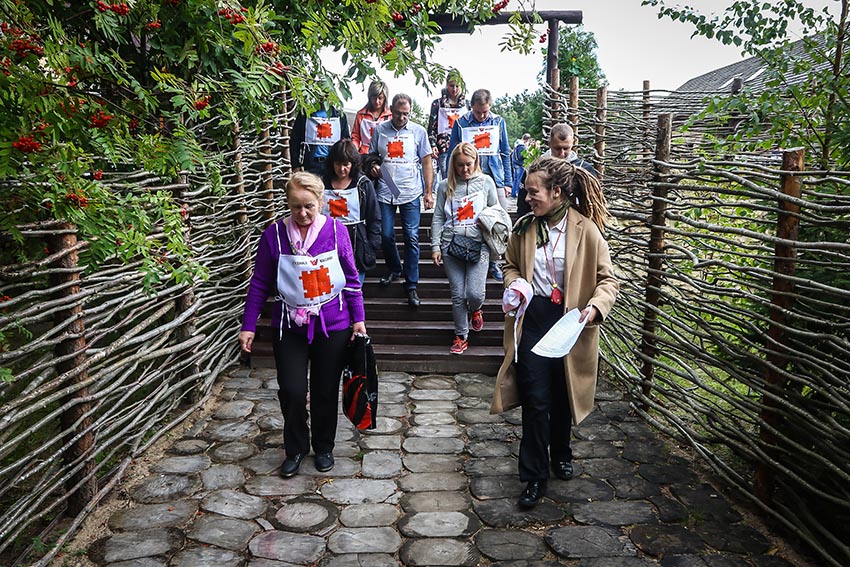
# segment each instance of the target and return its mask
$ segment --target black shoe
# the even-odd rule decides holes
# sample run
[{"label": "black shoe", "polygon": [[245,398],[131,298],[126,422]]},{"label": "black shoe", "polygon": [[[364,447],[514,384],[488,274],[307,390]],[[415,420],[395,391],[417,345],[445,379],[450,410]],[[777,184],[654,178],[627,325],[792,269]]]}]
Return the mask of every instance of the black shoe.
[{"label": "black shoe", "polygon": [[408,303],[410,307],[414,308],[418,308],[421,302],[416,289],[412,288],[407,291],[408,299]]},{"label": "black shoe", "polygon": [[314,460],[315,468],[320,472],[326,472],[331,470],[334,466],[334,456],[330,453],[321,453],[315,455]]},{"label": "black shoe", "polygon": [[535,480],[533,481],[529,481],[525,489],[518,499],[518,506],[525,508],[530,508],[535,506],[543,497],[546,491],[546,480]]},{"label": "black shoe", "polygon": [[401,273],[391,273],[386,276],[380,279],[380,285],[385,286],[389,285],[401,277]]},{"label": "black shoe", "polygon": [[288,478],[297,474],[304,456],[303,454],[298,454],[291,456],[287,456],[283,462],[280,469],[280,476],[284,478]]},{"label": "black shoe", "polygon": [[573,467],[571,462],[567,461],[552,461],[552,469],[556,477],[562,480],[568,480],[573,477],[574,472]]}]

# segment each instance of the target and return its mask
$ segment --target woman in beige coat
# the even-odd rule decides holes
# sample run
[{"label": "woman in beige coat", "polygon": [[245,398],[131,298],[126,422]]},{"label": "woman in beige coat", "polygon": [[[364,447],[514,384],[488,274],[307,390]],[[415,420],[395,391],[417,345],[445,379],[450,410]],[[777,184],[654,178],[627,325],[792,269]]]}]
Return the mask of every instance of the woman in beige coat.
[{"label": "woman in beige coat", "polygon": [[[616,298],[618,285],[613,273],[608,246],[601,231],[608,214],[600,185],[592,175],[562,159],[543,156],[527,169],[526,198],[532,212],[519,220],[512,231],[506,254],[504,307],[506,311],[504,347],[506,354],[498,375],[491,413],[499,413],[521,404],[523,433],[519,456],[519,476],[527,485],[518,502],[523,507],[535,506],[545,494],[550,465],[556,477],[566,480],[573,475],[570,441],[571,426],[582,421],[593,409],[598,361],[599,325],[607,316]],[[563,358],[543,358],[530,350],[564,314],[574,308],[581,310],[580,321],[588,321],[571,352]]]}]

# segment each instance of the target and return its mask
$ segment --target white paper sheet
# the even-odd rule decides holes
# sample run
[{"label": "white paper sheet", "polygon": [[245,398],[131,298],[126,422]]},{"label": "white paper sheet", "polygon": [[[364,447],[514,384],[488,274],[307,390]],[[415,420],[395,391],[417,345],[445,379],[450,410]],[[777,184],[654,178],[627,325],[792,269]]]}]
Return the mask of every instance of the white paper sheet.
[{"label": "white paper sheet", "polygon": [[568,354],[576,342],[587,321],[579,322],[581,312],[576,307],[563,316],[539,341],[532,349],[532,352],[540,356],[550,358],[559,358]]}]

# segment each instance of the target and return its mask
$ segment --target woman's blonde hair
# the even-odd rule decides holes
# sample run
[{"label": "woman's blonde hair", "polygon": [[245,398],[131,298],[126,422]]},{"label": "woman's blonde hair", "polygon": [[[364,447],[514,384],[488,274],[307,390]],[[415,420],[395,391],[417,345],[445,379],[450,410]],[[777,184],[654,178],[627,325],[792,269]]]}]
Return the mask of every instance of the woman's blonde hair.
[{"label": "woman's blonde hair", "polygon": [[[367,92],[367,108],[373,111],[376,110],[383,112],[387,110],[389,103],[389,90],[387,85],[382,81],[373,81],[370,85]],[[371,109],[372,97],[376,97],[382,94],[384,95],[384,100],[382,108],[378,109]]]},{"label": "woman's blonde hair", "polygon": [[564,159],[550,156],[544,156],[535,160],[527,169],[527,175],[538,173],[542,174],[545,180],[546,190],[551,191],[556,187],[561,187],[561,200],[568,200],[571,206],[590,219],[602,230],[607,222],[608,218],[607,203],[600,184],[596,177],[583,168],[577,167]]},{"label": "woman's blonde hair", "polygon": [[320,203],[324,200],[324,185],[320,177],[312,173],[301,171],[292,174],[285,186],[285,193],[288,199],[293,188],[298,188],[305,189],[314,194]]},{"label": "woman's blonde hair", "polygon": [[448,198],[452,197],[456,187],[457,181],[455,170],[455,166],[456,156],[464,155],[473,158],[474,162],[474,169],[473,173],[477,173],[481,171],[478,152],[473,144],[466,142],[460,142],[454,149],[450,157],[447,174],[447,180],[446,193]]}]

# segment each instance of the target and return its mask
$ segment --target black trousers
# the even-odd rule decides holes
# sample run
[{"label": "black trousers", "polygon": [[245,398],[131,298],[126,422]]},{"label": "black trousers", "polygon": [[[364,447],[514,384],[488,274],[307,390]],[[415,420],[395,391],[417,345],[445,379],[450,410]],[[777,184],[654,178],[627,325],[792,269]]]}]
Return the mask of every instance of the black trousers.
[{"label": "black trousers", "polygon": [[[284,441],[287,456],[310,453],[310,430],[312,430],[312,447],[315,453],[329,453],[333,451],[336,434],[341,374],[344,366],[344,350],[351,336],[351,330],[331,331],[327,337],[317,328],[312,344],[308,344],[305,336],[284,332],[280,339],[275,338],[273,345],[279,391],[279,399],[284,419]],[[308,362],[309,366],[310,410],[310,427],[308,430],[307,415]]]},{"label": "black trousers", "polygon": [[546,297],[534,296],[527,309],[523,320],[522,335],[518,348],[517,369],[517,380],[522,409],[522,436],[519,455],[519,475],[522,482],[548,479],[550,459],[554,461],[572,461],[570,442],[572,419],[568,396],[563,358],[545,358],[531,352],[532,348],[563,315],[563,306],[554,304]]}]

